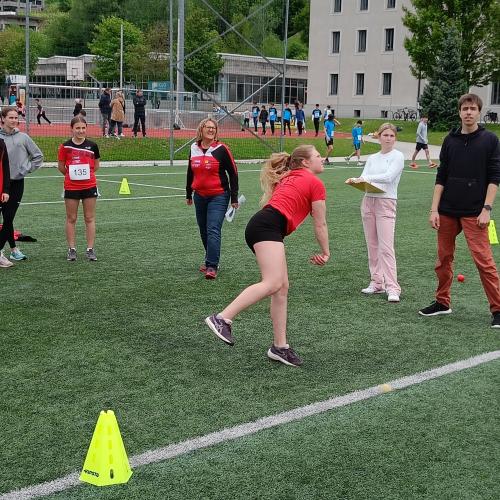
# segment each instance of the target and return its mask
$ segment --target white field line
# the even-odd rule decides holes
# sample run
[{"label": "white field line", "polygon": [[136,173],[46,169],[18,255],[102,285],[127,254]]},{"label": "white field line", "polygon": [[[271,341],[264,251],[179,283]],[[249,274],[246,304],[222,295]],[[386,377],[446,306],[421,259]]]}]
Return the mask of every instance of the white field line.
[{"label": "white field line", "polygon": [[[137,467],[159,462],[205,448],[253,434],[263,430],[275,427],[329,411],[378,396],[392,390],[403,389],[430,380],[477,366],[500,358],[500,351],[492,351],[450,364],[390,381],[383,384],[343,395],[256,420],[178,443],[148,451],[131,457],[130,462],[131,467]],[[22,500],[46,496],[72,488],[81,484],[79,480],[79,472],[75,472],[61,478],[9,492],[0,496],[0,500]]]},{"label": "white field line", "polygon": [[[187,189],[178,187],[164,186],[152,185],[148,184],[138,183],[128,182],[129,185],[134,186],[148,187],[155,188],[164,189],[179,190],[184,191]],[[122,181],[105,179],[100,179],[102,183],[103,182],[121,184]]]},{"label": "white field line", "polygon": [[[167,195],[147,196],[143,196],[133,197],[129,196],[125,197],[108,199],[104,198],[98,198],[98,202],[110,201],[114,202],[115,201],[122,201],[137,200],[150,199],[167,198],[186,197],[182,194],[176,194],[174,195]],[[21,204],[22,206],[37,205],[60,204],[64,203],[64,199],[57,201],[52,201],[30,202],[22,202]]]}]

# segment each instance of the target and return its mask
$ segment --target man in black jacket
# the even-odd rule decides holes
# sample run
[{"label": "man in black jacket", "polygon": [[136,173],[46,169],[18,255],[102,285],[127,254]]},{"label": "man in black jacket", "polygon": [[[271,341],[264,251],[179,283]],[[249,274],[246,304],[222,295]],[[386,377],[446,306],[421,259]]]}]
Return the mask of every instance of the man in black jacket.
[{"label": "man in black jacket", "polygon": [[425,317],[451,313],[451,287],[453,279],[453,263],[456,237],[463,230],[471,255],[479,272],[481,281],[489,302],[493,328],[500,328],[500,284],[496,266],[489,243],[488,230],[492,208],[500,181],[500,148],[498,136],[478,125],[482,104],[481,98],[474,94],[465,94],[459,100],[459,112],[462,124],[460,128],[451,132],[445,139],[442,146],[429,219],[430,225],[437,230],[438,240],[438,256],[435,269],[438,280],[435,302],[418,312]]},{"label": "man in black jacket", "polygon": [[98,105],[101,113],[102,133],[103,137],[108,137],[108,133],[109,129],[111,113],[111,88],[106,88],[103,92],[100,98]]},{"label": "man in black jacket", "polygon": [[139,122],[140,120],[143,138],[146,136],[145,119],[145,107],[147,102],[143,94],[142,90],[138,90],[136,94],[133,99],[134,111],[134,120],[133,131],[134,137],[137,137]]}]

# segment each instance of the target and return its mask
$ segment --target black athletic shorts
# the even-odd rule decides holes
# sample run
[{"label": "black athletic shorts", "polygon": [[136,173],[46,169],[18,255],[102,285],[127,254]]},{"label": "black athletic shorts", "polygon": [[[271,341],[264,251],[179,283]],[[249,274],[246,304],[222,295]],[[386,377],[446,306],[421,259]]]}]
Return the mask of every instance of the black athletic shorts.
[{"label": "black athletic shorts", "polygon": [[417,142],[416,145],[416,151],[419,151],[423,149],[423,150],[427,150],[428,148],[428,144]]},{"label": "black athletic shorts", "polygon": [[64,190],[64,198],[71,199],[75,199],[80,200],[88,198],[97,198],[99,195],[97,187],[81,190]]},{"label": "black athletic shorts", "polygon": [[325,143],[327,147],[329,146],[333,146],[333,142],[334,142],[333,138],[327,139],[325,136]]},{"label": "black athletic shorts", "polygon": [[256,243],[263,241],[272,241],[283,242],[287,229],[287,221],[286,217],[273,207],[267,206],[258,212],[251,218],[246,227],[245,234],[245,240],[250,249],[255,253],[253,246]]}]

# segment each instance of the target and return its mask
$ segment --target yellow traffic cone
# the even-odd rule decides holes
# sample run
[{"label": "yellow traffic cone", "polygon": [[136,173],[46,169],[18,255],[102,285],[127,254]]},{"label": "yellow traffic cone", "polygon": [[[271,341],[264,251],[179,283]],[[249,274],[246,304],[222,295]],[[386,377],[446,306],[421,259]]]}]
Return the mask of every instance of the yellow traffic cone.
[{"label": "yellow traffic cone", "polygon": [[121,182],[119,191],[119,195],[130,195],[131,193],[130,188],[128,183],[127,178],[123,178]]},{"label": "yellow traffic cone", "polygon": [[105,486],[109,485],[127,483],[132,474],[128,459],[114,412],[111,410],[106,411],[101,411],[93,435],[80,477],[80,480],[97,486]]},{"label": "yellow traffic cone", "polygon": [[497,235],[495,224],[494,220],[490,220],[488,228],[488,232],[489,240],[490,244],[498,244],[499,242]]}]

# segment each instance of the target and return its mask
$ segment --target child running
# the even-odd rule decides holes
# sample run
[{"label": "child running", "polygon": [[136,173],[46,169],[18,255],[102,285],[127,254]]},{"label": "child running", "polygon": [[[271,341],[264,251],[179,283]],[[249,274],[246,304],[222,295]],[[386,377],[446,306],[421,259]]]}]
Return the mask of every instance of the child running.
[{"label": "child running", "polygon": [[341,124],[334,117],[334,113],[330,113],[327,118],[324,124],[325,136],[325,143],[327,147],[326,155],[325,160],[325,164],[330,164],[329,157],[330,153],[332,153],[333,149],[334,136],[335,130],[335,126]]},{"label": "child running", "polygon": [[204,320],[216,336],[229,345],[235,345],[231,327],[232,321],[235,316],[252,305],[267,297],[271,296],[271,313],[274,341],[267,353],[269,358],[289,366],[300,366],[303,360],[289,347],[286,334],[287,320],[288,275],[284,243],[284,237],[292,233],[310,213],[314,220],[315,236],[320,246],[321,252],[310,257],[310,263],[321,266],[327,263],[330,257],[328,230],[326,220],[326,189],[317,175],[324,171],[323,163],[320,153],[311,145],[300,145],[291,153],[276,153],[265,163],[261,175],[261,184],[264,192],[261,202],[263,208],[251,218],[246,228],[245,237],[247,244],[255,254],[262,278],[260,282],[247,287],[236,299],[218,314],[213,314]]},{"label": "child running", "polygon": [[77,257],[75,231],[79,204],[82,199],[87,241],[86,258],[90,261],[96,261],[97,257],[94,251],[95,233],[95,220],[96,200],[98,196],[98,192],[95,173],[99,167],[100,154],[97,144],[86,139],[87,121],[80,115],[73,117],[70,123],[72,134],[72,138],[60,145],[58,153],[58,169],[65,176],[64,183],[64,193],[66,212],[66,234],[68,246],[67,261],[76,261]]},{"label": "child running", "polygon": [[362,120],[358,120],[352,130],[352,135],[354,151],[350,155],[344,158],[348,163],[355,154],[357,157],[357,167],[362,165],[360,158],[360,152],[361,146],[364,142],[363,137],[363,130],[362,126],[363,124]]}]

